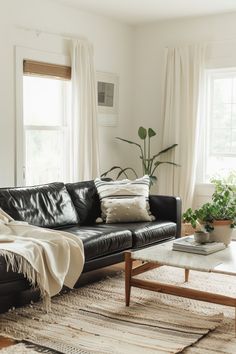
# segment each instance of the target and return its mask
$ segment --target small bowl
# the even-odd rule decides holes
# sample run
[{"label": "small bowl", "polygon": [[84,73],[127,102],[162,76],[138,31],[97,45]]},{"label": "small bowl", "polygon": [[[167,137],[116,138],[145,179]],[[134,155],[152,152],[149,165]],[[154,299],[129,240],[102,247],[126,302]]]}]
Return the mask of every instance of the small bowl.
[{"label": "small bowl", "polygon": [[200,243],[205,243],[209,242],[210,238],[209,232],[199,231],[195,231],[194,234],[194,238],[195,242]]}]

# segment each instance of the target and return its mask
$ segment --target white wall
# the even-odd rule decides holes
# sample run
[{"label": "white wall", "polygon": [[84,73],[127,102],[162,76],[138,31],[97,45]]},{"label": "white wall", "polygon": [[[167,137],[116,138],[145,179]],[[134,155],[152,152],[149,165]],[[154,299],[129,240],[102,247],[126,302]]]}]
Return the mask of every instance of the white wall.
[{"label": "white wall", "polygon": [[101,164],[101,172],[115,164],[121,164],[122,160],[129,159],[128,154],[124,155],[121,145],[114,143],[115,136],[125,136],[131,115],[131,106],[130,97],[133,78],[133,29],[128,26],[106,18],[78,11],[74,8],[62,5],[46,0],[0,0],[0,76],[1,80],[0,87],[0,187],[13,186],[15,182],[15,45],[50,52],[65,54],[69,54],[69,42],[57,36],[42,34],[38,36],[33,32],[27,32],[16,27],[20,26],[31,28],[36,28],[51,32],[70,34],[80,37],[87,37],[94,46],[95,62],[96,70],[114,73],[118,74],[120,79],[119,110],[119,124],[115,127],[99,127]]},{"label": "white wall", "polygon": [[14,49],[15,45],[56,53],[69,54],[69,42],[58,37],[42,34],[37,37],[34,32],[28,32],[18,29],[17,26],[42,29],[51,32],[70,34],[80,37],[85,36],[94,44],[95,66],[97,70],[117,73],[120,77],[119,122],[116,127],[99,127],[101,166],[102,172],[115,164],[131,165],[141,171],[136,147],[115,141],[115,136],[125,137],[129,139],[137,139],[137,130],[140,125],[151,127],[159,132],[158,138],[153,138],[153,148],[156,152],[160,147],[162,130],[161,107],[161,88],[163,57],[164,47],[171,45],[179,45],[201,41],[213,41],[208,52],[208,66],[236,66],[236,14],[159,22],[133,28],[110,19],[78,11],[74,8],[61,5],[49,0],[0,0],[0,76],[1,80],[0,89],[0,187],[14,185],[15,165],[15,56]]},{"label": "white wall", "polygon": [[[136,28],[135,45],[135,67],[134,96],[133,105],[134,109],[133,114],[133,125],[137,126],[142,125],[150,126],[159,131],[159,139],[155,147],[156,150],[160,148],[162,131],[161,102],[162,96],[161,92],[162,86],[162,77],[164,48],[170,46],[179,46],[199,42],[209,42],[209,47],[207,55],[207,67],[223,67],[232,66],[236,67],[236,13],[215,16],[211,16],[187,19],[182,19],[149,24]],[[196,203],[206,199],[208,192],[202,188],[199,195],[200,199]]]}]

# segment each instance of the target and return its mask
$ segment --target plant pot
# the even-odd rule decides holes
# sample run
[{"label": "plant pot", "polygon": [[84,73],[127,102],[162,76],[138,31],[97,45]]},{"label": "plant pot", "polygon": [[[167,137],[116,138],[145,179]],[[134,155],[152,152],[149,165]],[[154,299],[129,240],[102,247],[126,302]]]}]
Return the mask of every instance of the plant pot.
[{"label": "plant pot", "polygon": [[215,220],[212,224],[214,228],[214,230],[210,232],[210,240],[212,241],[219,242],[223,242],[226,246],[230,244],[232,236],[232,232],[233,230],[230,226],[232,222],[231,220]]},{"label": "plant pot", "polygon": [[194,238],[195,242],[200,243],[205,243],[209,242],[210,237],[209,232],[201,231],[195,231],[194,234]]}]

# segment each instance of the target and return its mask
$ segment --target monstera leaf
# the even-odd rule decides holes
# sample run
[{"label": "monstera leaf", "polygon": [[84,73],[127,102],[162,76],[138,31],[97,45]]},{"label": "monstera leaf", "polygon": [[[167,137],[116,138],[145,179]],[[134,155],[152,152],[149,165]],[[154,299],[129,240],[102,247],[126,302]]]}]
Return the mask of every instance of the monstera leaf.
[{"label": "monstera leaf", "polygon": [[[141,139],[141,143],[140,143],[122,138],[118,137],[115,138],[121,141],[138,147],[140,153],[139,156],[142,166],[142,171],[143,175],[147,174],[150,178],[150,186],[157,182],[157,177],[154,175],[158,167],[163,164],[168,164],[176,167],[180,166],[176,163],[171,161],[167,161],[157,160],[157,158],[172,150],[178,146],[178,144],[173,144],[167,147],[155,154],[151,155],[151,139],[158,134],[151,128],[147,129],[141,126],[138,130],[138,137]],[[131,172],[137,179],[138,173],[131,167],[127,167],[123,168],[119,166],[113,166],[108,170],[101,175],[103,177],[108,176],[106,175],[115,171],[117,172],[116,179],[122,177],[122,175],[128,178],[128,173]]]}]

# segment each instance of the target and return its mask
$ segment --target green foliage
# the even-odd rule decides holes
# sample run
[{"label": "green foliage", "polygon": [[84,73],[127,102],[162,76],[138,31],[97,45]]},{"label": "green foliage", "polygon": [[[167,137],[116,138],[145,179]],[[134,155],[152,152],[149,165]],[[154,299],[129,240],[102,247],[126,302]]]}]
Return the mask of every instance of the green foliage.
[{"label": "green foliage", "polygon": [[215,175],[212,180],[220,180],[225,184],[234,185],[235,187],[236,183],[236,170],[234,169],[230,171],[229,171],[227,175],[228,176],[223,177],[218,174]]},{"label": "green foliage", "polygon": [[152,128],[148,128],[148,137],[150,138],[156,135],[156,133]]},{"label": "green foliage", "polygon": [[[157,177],[155,176],[156,170],[160,165],[165,164],[169,164],[175,166],[180,166],[173,162],[167,161],[163,161],[157,160],[157,158],[169,151],[175,148],[179,144],[173,144],[161,151],[156,154],[151,154],[151,138],[156,136],[156,132],[151,128],[147,129],[143,127],[139,127],[138,132],[138,136],[141,140],[141,144],[129,140],[118,137],[116,139],[129,144],[134,145],[138,147],[139,153],[139,157],[141,160],[142,167],[142,171],[143,175],[149,175],[150,179],[150,186],[157,182]],[[113,166],[112,168],[102,174],[101,177],[105,177],[112,171],[118,170],[118,175],[117,173],[116,180],[123,174],[128,179],[127,171],[131,171],[137,179],[138,175],[134,169],[130,167],[123,168],[119,166]]]},{"label": "green foliage", "polygon": [[141,127],[139,127],[138,131],[138,135],[140,139],[145,140],[147,136],[147,130],[145,128]]},{"label": "green foliage", "polygon": [[203,223],[208,231],[213,229],[212,222],[215,220],[231,220],[231,227],[236,227],[236,186],[224,183],[224,181],[217,179],[210,181],[215,185],[215,190],[212,196],[212,202],[206,203],[201,207],[199,209],[193,210],[191,208],[187,209],[183,216],[183,222],[189,222],[195,229],[197,222]]}]

